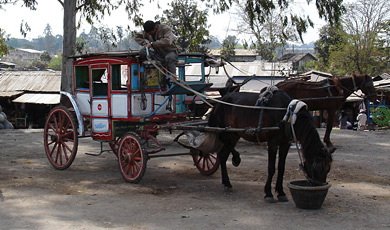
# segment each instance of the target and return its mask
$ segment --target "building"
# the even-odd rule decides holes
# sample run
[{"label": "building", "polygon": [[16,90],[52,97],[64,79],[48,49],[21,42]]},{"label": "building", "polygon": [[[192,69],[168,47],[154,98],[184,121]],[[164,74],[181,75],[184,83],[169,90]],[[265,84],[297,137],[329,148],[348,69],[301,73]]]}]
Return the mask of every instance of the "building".
[{"label": "building", "polygon": [[[254,50],[240,49],[235,49],[235,56],[234,56],[232,61],[237,62],[251,62],[260,59],[260,58],[256,53]],[[215,49],[210,51],[210,55],[211,55],[218,59],[219,57],[220,59],[220,54],[221,50],[219,49]]]},{"label": "building", "polygon": [[8,62],[0,62],[0,69],[14,69],[16,66],[16,64]]},{"label": "building", "polygon": [[8,117],[8,120],[18,128],[24,128],[30,125],[34,127],[43,127],[46,116],[52,107],[60,103],[60,98],[61,72],[57,71],[0,71],[0,103]]},{"label": "building", "polygon": [[309,61],[317,60],[315,56],[314,56],[310,53],[288,53],[290,54],[286,54],[279,58],[278,61],[283,62],[287,62],[292,63],[292,69],[295,71],[297,71],[301,69],[301,68],[304,64],[305,63]]},{"label": "building", "polygon": [[36,59],[40,59],[40,55],[44,52],[42,51],[40,51],[31,49],[27,49],[15,48],[14,50],[10,50],[9,53],[10,54],[4,57],[8,59],[6,60],[16,60],[24,62],[30,62]]}]

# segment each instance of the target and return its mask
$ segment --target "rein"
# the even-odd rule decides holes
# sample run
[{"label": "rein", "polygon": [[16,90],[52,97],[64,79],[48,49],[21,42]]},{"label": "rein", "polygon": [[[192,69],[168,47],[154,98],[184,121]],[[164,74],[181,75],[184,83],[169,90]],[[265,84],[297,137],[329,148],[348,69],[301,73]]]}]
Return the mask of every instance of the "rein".
[{"label": "rein", "polygon": [[361,85],[358,87],[356,84],[355,77],[353,74],[351,77],[353,88],[352,90],[344,86],[341,82],[341,78],[338,77],[337,80],[340,86],[343,90],[345,90],[351,94],[353,94],[358,97],[364,99],[371,95],[368,95],[362,96],[355,93],[358,89],[362,89],[364,87],[362,86],[369,87],[368,82],[362,81]]},{"label": "rein", "polygon": [[[231,106],[252,109],[257,109],[278,110],[286,110],[286,108],[273,107],[261,106],[252,106],[235,104],[222,101],[208,96],[198,92],[194,90],[184,81],[180,79],[175,79],[177,78],[173,77],[173,73],[172,73],[167,70],[166,71],[170,76],[169,78],[176,84],[193,93],[198,96],[208,105],[212,108],[213,106],[208,102],[204,99],[208,99],[215,102]],[[154,61],[150,59],[149,55],[147,55],[147,58],[153,66],[157,69],[162,72],[164,72],[164,69],[154,63]]]}]

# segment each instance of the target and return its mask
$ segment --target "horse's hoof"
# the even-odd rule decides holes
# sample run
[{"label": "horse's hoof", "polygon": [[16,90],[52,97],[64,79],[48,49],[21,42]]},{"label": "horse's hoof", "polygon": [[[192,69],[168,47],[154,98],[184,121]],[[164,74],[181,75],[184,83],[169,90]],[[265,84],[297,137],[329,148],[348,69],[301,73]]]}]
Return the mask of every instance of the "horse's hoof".
[{"label": "horse's hoof", "polygon": [[266,197],[264,198],[267,203],[276,203],[277,202],[274,198],[273,196],[269,197]]},{"label": "horse's hoof", "polygon": [[227,184],[223,183],[224,187],[227,188],[232,188],[232,185],[229,183],[225,183]]},{"label": "horse's hoof", "polygon": [[278,201],[281,202],[288,202],[289,201],[287,197],[288,196],[282,195],[284,196],[278,196]]},{"label": "horse's hoof", "polygon": [[238,167],[240,165],[241,159],[240,157],[236,158],[234,158],[233,156],[232,161],[233,166]]}]

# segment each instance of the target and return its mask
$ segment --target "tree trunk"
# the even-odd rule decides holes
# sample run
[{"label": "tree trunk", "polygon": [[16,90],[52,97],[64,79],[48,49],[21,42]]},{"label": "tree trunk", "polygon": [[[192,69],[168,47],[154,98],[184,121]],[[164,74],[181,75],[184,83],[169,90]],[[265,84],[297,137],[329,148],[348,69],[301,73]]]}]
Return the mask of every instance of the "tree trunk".
[{"label": "tree trunk", "polygon": [[72,0],[64,0],[64,6],[63,4],[64,9],[63,34],[63,52],[62,63],[61,86],[61,90],[66,92],[73,93],[73,82],[72,78],[73,72],[73,60],[68,57],[75,55],[76,33],[76,2],[78,1]]}]

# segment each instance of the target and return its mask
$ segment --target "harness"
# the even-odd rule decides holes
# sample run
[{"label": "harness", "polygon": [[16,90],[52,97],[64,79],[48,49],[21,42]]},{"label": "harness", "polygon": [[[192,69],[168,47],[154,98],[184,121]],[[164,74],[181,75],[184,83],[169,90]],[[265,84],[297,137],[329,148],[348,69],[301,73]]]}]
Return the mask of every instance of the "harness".
[{"label": "harness", "polygon": [[[273,96],[274,92],[278,90],[279,89],[275,86],[268,86],[265,91],[260,94],[258,99],[256,102],[256,106],[264,107],[269,101]],[[260,109],[260,113],[259,118],[258,125],[256,129],[257,133],[261,131],[262,121],[263,119],[264,109]]]}]

